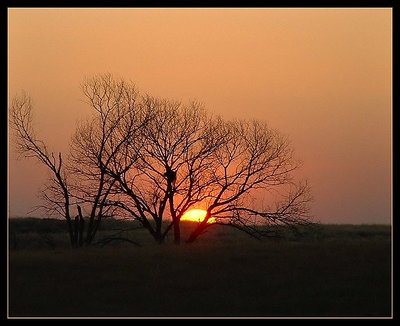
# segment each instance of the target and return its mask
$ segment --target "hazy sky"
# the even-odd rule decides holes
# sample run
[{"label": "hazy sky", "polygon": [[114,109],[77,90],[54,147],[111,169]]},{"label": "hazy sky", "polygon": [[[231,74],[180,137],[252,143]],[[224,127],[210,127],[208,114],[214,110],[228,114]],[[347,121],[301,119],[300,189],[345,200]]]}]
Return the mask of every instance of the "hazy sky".
[{"label": "hazy sky", "polygon": [[[65,151],[77,121],[88,115],[89,109],[83,102],[79,86],[84,77],[106,72],[134,81],[140,90],[154,95],[185,101],[196,99],[204,103],[207,109],[226,117],[262,119],[289,136],[303,167],[299,175],[308,179],[312,186],[314,199],[313,213],[322,223],[391,223],[391,97],[392,9],[127,9],[59,9],[9,9],[9,97],[23,89],[33,97],[36,132],[55,151]],[[9,163],[9,216],[25,216],[31,207],[38,204],[37,195],[47,177],[46,170],[34,161],[17,157],[10,144]]]}]

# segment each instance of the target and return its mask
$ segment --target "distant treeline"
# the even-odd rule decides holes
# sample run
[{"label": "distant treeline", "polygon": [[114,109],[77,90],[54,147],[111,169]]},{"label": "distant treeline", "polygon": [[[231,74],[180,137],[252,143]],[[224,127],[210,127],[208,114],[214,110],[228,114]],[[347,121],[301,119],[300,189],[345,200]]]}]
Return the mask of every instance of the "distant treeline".
[{"label": "distant treeline", "polygon": [[[68,234],[66,228],[65,221],[51,218],[9,218],[9,243],[11,249],[32,249],[45,247],[50,248],[69,247],[69,243]],[[103,237],[115,234],[116,232],[126,235],[139,228],[136,222],[132,221],[113,219],[108,219],[103,221],[99,228],[99,240]],[[143,238],[143,234],[139,237]]]},{"label": "distant treeline", "polygon": [[[68,247],[68,235],[66,230],[64,221],[50,218],[9,218],[9,243],[11,249],[49,248]],[[305,228],[279,227],[284,229],[284,237],[267,239],[264,241],[334,241],[369,240],[384,239],[390,241],[391,237],[391,225],[348,225],[320,224],[311,229]],[[146,231],[136,222],[128,220],[116,219],[109,218],[103,221],[99,229],[99,233],[95,243],[100,244],[102,240],[116,235],[143,244],[148,244],[152,242]],[[235,242],[240,241],[258,241],[240,233],[236,229],[227,228],[211,229],[205,237],[205,241],[222,242],[231,241]],[[182,232],[188,232],[195,227],[196,223],[187,222],[182,224]],[[115,245],[129,245],[126,243],[112,244]]]},{"label": "distant treeline", "polygon": [[[17,233],[38,232],[65,233],[66,231],[65,221],[60,219],[48,218],[40,218],[28,217],[24,218],[20,217],[18,218],[10,218],[9,221],[10,231],[13,231]],[[136,222],[128,220],[116,219],[107,219],[103,220],[99,227],[100,230],[110,230],[116,228],[120,228],[129,227],[137,224]]]}]

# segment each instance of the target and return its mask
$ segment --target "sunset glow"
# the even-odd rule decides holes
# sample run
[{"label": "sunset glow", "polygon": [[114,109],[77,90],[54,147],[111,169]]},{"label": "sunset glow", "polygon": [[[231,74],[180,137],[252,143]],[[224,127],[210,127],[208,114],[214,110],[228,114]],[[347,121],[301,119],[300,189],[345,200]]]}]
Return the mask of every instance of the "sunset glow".
[{"label": "sunset glow", "polygon": [[[203,221],[206,215],[206,210],[200,209],[192,209],[188,211],[182,216],[181,221],[186,221],[199,222]],[[208,223],[215,223],[215,219],[214,218],[210,218],[207,222]]]},{"label": "sunset glow", "polygon": [[[194,99],[204,104],[205,110],[225,119],[254,119],[267,122],[269,126],[288,136],[292,143],[296,158],[304,162],[296,177],[308,179],[315,195],[312,213],[324,223],[391,223],[392,107],[392,8],[61,8],[8,8],[8,93],[10,97],[24,89],[32,97],[34,104],[34,119],[38,139],[45,141],[49,151],[67,153],[70,139],[79,121],[88,119],[92,112],[84,100],[80,85],[86,77],[106,73],[134,82],[140,92],[185,103]],[[13,134],[10,128],[9,150],[9,216],[36,216],[31,208],[41,205],[37,195],[48,177],[46,168],[21,158],[15,150]]]}]

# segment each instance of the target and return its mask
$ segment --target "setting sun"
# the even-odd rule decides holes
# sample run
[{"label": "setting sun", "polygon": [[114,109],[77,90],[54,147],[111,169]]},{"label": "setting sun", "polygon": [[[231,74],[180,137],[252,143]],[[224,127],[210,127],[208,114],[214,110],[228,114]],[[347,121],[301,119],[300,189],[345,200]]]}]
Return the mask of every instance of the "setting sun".
[{"label": "setting sun", "polygon": [[[206,215],[206,210],[202,209],[192,209],[188,211],[182,216],[181,221],[186,221],[199,222],[203,221]],[[214,218],[210,218],[207,222],[208,223],[215,223],[215,219]]]}]

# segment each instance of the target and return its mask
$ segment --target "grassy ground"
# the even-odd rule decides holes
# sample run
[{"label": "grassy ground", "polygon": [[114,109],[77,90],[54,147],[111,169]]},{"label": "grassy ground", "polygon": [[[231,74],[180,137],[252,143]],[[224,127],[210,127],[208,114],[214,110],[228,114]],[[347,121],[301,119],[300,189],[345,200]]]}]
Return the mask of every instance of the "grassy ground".
[{"label": "grassy ground", "polygon": [[[121,243],[100,248],[86,248],[82,250],[72,250],[58,244],[64,233],[53,233],[52,246],[46,242],[41,230],[37,236],[38,244],[23,247],[23,231],[14,227],[18,240],[18,246],[10,252],[9,285],[9,312],[10,316],[181,316],[220,316],[224,317],[249,316],[391,316],[390,226],[323,226],[318,230],[300,237],[278,240],[256,241],[232,230],[215,230],[207,234],[196,243],[179,247],[169,244],[159,246],[146,241],[145,234],[137,231],[133,234],[144,246],[138,247]],[[31,242],[35,235],[30,234]]]}]

